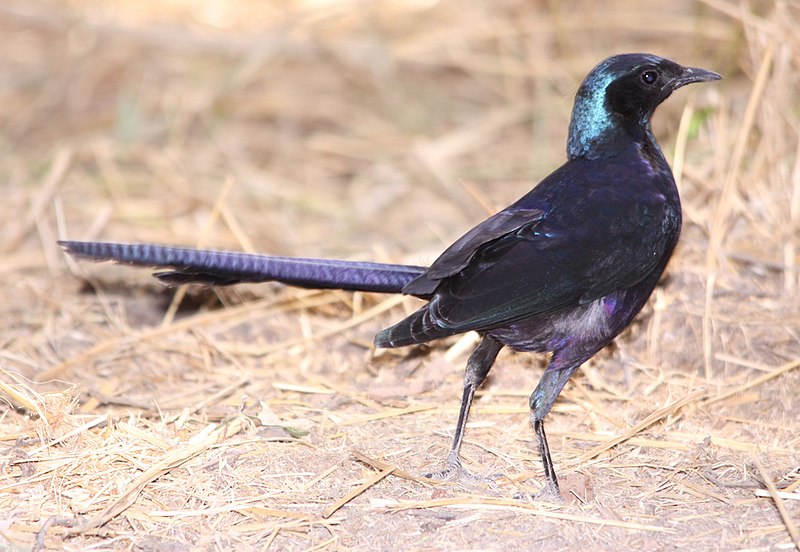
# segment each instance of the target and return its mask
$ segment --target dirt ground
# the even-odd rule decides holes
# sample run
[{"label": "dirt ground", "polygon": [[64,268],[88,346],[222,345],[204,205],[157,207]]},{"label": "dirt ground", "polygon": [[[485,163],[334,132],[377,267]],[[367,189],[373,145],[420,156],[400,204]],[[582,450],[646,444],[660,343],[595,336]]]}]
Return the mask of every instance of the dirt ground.
[{"label": "dirt ground", "polygon": [[[800,544],[800,136],[800,5],[795,2],[626,2],[487,0],[274,0],[137,1],[7,0],[0,5],[0,187],[0,399],[0,550],[523,550],[783,550]],[[677,175],[684,205],[684,235],[666,276],[635,324],[572,379],[547,420],[551,447],[567,498],[563,506],[532,501],[543,480],[526,406],[546,358],[503,351],[473,407],[462,456],[475,481],[431,484],[419,476],[442,467],[456,418],[470,336],[440,341],[428,349],[373,351],[371,337],[419,304],[410,298],[249,285],[217,290],[163,288],[144,270],[70,262],[55,243],[60,238],[164,243],[283,254],[426,264],[467,229],[522,194],[562,162],[571,101],[583,76],[603,57],[625,51],[647,51],[720,72],[726,80],[680,90],[655,114],[654,129]]]}]

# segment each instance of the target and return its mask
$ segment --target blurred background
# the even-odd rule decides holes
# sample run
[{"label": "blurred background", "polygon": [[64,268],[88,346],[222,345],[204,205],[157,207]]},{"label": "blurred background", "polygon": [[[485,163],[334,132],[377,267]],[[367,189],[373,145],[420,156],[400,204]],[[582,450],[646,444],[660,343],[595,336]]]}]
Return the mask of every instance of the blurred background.
[{"label": "blurred background", "polygon": [[[281,0],[5,1],[0,6],[0,310],[0,379],[9,409],[0,415],[1,444],[12,451],[16,438],[58,440],[94,416],[127,417],[139,432],[121,432],[116,424],[36,453],[37,471],[10,461],[0,484],[0,543],[29,543],[48,516],[99,515],[141,469],[167,451],[153,442],[179,443],[210,421],[270,405],[275,418],[311,431],[304,443],[265,443],[262,435],[209,448],[199,462],[217,463],[228,445],[251,456],[228,483],[209,473],[206,486],[185,488],[186,473],[166,474],[157,490],[143,484],[136,512],[105,520],[115,546],[240,547],[287,549],[492,549],[498,546],[607,547],[733,549],[786,544],[788,526],[768,498],[754,498],[748,484],[764,485],[752,459],[760,455],[770,477],[791,491],[798,476],[798,360],[800,356],[800,139],[800,5],[796,2],[654,1]],[[405,350],[371,358],[370,336],[416,306],[411,300],[256,286],[178,294],[152,283],[147,271],[69,264],[55,241],[60,238],[164,243],[280,254],[427,264],[465,230],[518,197],[563,162],[568,119],[577,86],[596,63],[613,53],[646,51],[722,73],[725,81],[682,89],[659,109],[652,125],[680,185],[685,210],[683,238],[664,282],[634,328],[568,387],[549,425],[559,471],[588,477],[595,483],[578,514],[663,526],[669,540],[644,530],[544,521],[518,513],[388,514],[366,500],[329,525],[318,512],[362,480],[368,468],[346,460],[351,445],[393,458],[404,470],[423,474],[444,458],[458,403],[464,357],[448,340],[421,361],[404,359]],[[515,483],[540,480],[537,454],[529,446],[526,398],[538,378],[542,358],[504,353],[476,406],[474,441],[497,444],[501,454],[468,444],[472,470],[505,473]],[[603,432],[620,433],[655,410],[700,388],[705,394],[651,430],[669,446],[628,446],[587,465],[568,467]],[[258,517],[259,531],[241,529],[242,519],[255,524],[252,510],[153,518],[153,512],[235,504],[244,498],[310,516],[286,535],[286,518]],[[367,425],[339,425],[340,419],[406,407],[434,409]],[[48,535],[49,547],[97,545],[101,534],[58,529]],[[374,497],[431,498],[430,488],[387,481]],[[347,465],[309,492],[325,465]],[[296,479],[258,479],[283,468]],[[135,461],[119,465],[121,442]],[[276,466],[273,446],[292,466]],[[168,416],[190,409],[179,425]]]},{"label": "blurred background", "polygon": [[[58,151],[69,150],[69,173],[56,192],[63,211],[62,230],[71,237],[163,241],[191,244],[227,181],[232,187],[225,202],[244,234],[238,238],[223,223],[205,236],[210,245],[241,248],[244,237],[261,252],[372,257],[378,247],[391,256],[417,255],[422,263],[486,214],[510,202],[563,161],[566,129],[574,93],[583,77],[602,58],[619,52],[646,51],[713,68],[735,83],[748,47],[741,29],[711,5],[692,2],[605,3],[321,1],[300,2],[9,2],[0,11],[5,39],[2,115],[5,184],[9,207],[24,213],[31,189]],[[676,132],[683,101],[667,104],[655,123],[660,137]],[[699,92],[706,108],[718,88]]]}]

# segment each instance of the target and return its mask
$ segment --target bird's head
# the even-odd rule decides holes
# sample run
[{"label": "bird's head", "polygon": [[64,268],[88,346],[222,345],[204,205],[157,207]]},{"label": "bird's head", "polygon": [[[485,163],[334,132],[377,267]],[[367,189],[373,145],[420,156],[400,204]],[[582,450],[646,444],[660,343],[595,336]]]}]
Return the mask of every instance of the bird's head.
[{"label": "bird's head", "polygon": [[649,54],[621,54],[605,59],[592,70],[582,83],[576,95],[569,131],[568,154],[570,158],[581,156],[593,157],[602,156],[603,148],[611,141],[617,139],[619,130],[635,136],[649,136],[649,120],[657,106],[670,96],[673,91],[687,84],[720,79],[720,74],[703,69],[684,67],[670,60]]}]

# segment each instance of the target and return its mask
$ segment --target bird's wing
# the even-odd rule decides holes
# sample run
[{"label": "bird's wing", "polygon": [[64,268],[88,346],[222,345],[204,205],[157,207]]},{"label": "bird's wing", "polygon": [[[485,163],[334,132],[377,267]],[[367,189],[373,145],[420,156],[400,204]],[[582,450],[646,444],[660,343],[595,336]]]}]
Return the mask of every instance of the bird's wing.
[{"label": "bird's wing", "polygon": [[477,251],[493,241],[524,228],[533,226],[543,218],[545,210],[541,208],[521,208],[513,209],[509,208],[495,214],[465,234],[445,250],[424,273],[407,284],[403,289],[403,293],[410,295],[423,296],[430,295],[443,279],[453,275],[464,269],[472,260]]},{"label": "bird's wing", "polygon": [[632,194],[625,186],[611,186],[606,180],[604,188],[572,189],[574,197],[555,202],[559,207],[551,210],[534,224],[516,226],[491,241],[484,240],[469,256],[466,264],[458,272],[440,279],[429,305],[430,318],[438,327],[456,332],[494,328],[518,320],[593,301],[614,291],[629,288],[664,266],[677,240],[680,224],[679,205],[656,191]]}]

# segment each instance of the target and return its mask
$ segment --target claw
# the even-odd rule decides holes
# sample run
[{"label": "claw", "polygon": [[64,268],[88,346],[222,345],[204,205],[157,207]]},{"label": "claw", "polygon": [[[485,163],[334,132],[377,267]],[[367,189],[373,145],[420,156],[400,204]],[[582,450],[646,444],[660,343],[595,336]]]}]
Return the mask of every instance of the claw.
[{"label": "claw", "polygon": [[437,480],[451,480],[460,479],[465,476],[473,477],[461,464],[458,458],[451,455],[447,461],[446,467],[442,470],[425,474],[424,477]]},{"label": "claw", "polygon": [[540,491],[533,496],[534,501],[549,502],[559,504],[563,504],[564,500],[558,487],[553,485],[549,481]]}]

